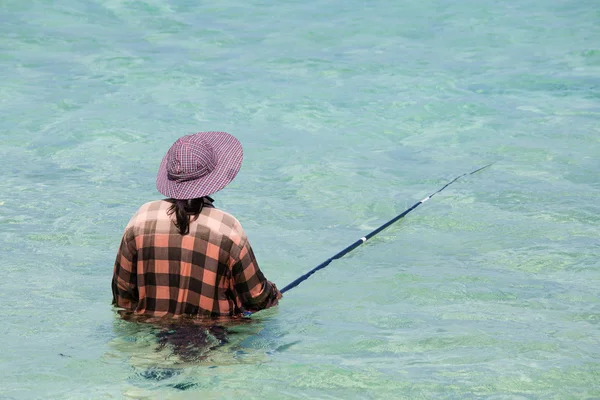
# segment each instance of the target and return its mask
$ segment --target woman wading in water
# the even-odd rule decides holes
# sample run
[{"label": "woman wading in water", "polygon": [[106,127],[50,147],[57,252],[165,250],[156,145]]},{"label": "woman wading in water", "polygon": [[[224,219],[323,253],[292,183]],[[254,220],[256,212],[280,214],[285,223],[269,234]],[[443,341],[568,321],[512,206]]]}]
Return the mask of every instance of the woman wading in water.
[{"label": "woman wading in water", "polygon": [[156,183],[158,191],[168,198],[143,204],[133,216],[125,229],[115,262],[112,282],[113,304],[122,316],[172,326],[178,320],[187,325],[191,322],[213,327],[221,321],[240,318],[245,312],[255,312],[276,305],[282,295],[274,284],[267,280],[261,271],[244,230],[235,217],[214,207],[211,195],[222,189],[234,179],[240,169],[243,157],[242,146],[236,138],[225,132],[201,132],[179,138],[165,155],[160,166]]}]

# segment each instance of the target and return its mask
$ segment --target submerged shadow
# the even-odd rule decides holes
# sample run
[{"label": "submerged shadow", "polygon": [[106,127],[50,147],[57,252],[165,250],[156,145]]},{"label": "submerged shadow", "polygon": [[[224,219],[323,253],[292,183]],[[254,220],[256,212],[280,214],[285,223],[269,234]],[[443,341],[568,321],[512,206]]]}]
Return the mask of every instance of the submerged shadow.
[{"label": "submerged shadow", "polygon": [[190,376],[190,369],[199,366],[210,368],[227,365],[249,362],[244,342],[259,333],[263,327],[263,322],[251,319],[245,319],[230,321],[205,321],[201,322],[181,320],[166,322],[131,321],[116,317],[114,323],[114,331],[116,335],[111,344],[119,358],[126,356],[128,363],[135,373],[131,378],[136,387],[149,388],[168,387],[178,390],[187,390],[196,386],[195,379]]},{"label": "submerged shadow", "polygon": [[153,320],[125,319],[115,314],[113,325],[114,336],[110,343],[112,351],[107,354],[107,359],[115,360],[122,359],[133,373],[128,380],[133,386],[133,392],[144,391],[152,392],[163,389],[178,390],[191,390],[211,379],[212,373],[197,375],[205,368],[212,369],[228,365],[264,362],[275,346],[270,335],[270,329],[264,332],[266,318],[244,318],[232,320],[197,320],[193,319],[161,320]]},{"label": "submerged shadow", "polygon": [[190,325],[173,325],[160,329],[156,334],[158,341],[158,346],[157,351],[168,348],[184,362],[188,363],[201,361],[205,359],[210,352],[228,343],[229,330],[224,326],[218,325],[205,327]]}]

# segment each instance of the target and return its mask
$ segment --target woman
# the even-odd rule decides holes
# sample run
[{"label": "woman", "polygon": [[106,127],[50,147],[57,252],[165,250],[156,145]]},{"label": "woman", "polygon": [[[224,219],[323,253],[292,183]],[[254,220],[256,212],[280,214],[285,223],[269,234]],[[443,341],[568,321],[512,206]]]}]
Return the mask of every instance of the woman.
[{"label": "woman", "polygon": [[214,207],[210,195],[222,189],[234,179],[242,165],[243,153],[240,142],[232,135],[222,132],[202,132],[182,137],[175,142],[162,160],[157,177],[157,190],[168,198],[144,204],[135,214],[126,227],[116,259],[112,283],[113,305],[122,308],[126,314],[147,317],[237,317],[246,312],[253,312],[276,305],[282,295],[274,284],[266,279],[260,270],[246,235],[235,217]]}]

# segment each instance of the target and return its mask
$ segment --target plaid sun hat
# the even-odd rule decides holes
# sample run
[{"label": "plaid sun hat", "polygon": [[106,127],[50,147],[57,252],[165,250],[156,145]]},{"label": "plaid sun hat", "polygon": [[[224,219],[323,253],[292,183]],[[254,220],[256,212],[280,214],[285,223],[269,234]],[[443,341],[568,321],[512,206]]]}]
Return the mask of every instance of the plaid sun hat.
[{"label": "plaid sun hat", "polygon": [[156,184],[158,191],[162,194],[173,199],[186,200],[210,195],[222,189],[234,179],[240,169],[243,158],[243,151],[240,142],[233,136],[224,132],[199,132],[199,133],[183,136],[175,142],[164,157],[159,168]]}]

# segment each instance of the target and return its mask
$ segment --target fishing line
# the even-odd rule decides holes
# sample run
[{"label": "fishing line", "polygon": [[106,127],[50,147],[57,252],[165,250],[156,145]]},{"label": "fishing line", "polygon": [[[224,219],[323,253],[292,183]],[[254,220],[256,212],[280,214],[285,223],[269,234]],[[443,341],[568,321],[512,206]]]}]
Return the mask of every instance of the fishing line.
[{"label": "fishing line", "polygon": [[446,184],[440,189],[415,204],[403,212],[363,237],[351,244],[347,247],[323,262],[305,274],[301,276],[283,288],[280,292],[284,293],[299,285],[302,282],[319,270],[323,269],[333,261],[340,258],[361,245],[374,236],[394,223],[402,218],[415,209],[420,205],[424,203],[453,183],[462,177],[468,175],[472,175],[492,165],[494,163],[491,163],[469,173],[465,173],[455,178]]}]

